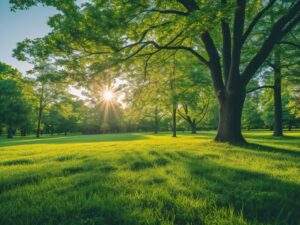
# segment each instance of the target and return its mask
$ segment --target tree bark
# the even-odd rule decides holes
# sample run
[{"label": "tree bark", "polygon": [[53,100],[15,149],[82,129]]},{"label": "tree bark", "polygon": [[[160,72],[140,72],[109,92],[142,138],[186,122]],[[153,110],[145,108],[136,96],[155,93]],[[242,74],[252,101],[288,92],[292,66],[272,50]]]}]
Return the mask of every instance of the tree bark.
[{"label": "tree bark", "polygon": [[154,134],[157,134],[159,130],[159,120],[158,109],[156,106],[155,111],[154,126]]},{"label": "tree bark", "polygon": [[275,107],[274,116],[274,130],[273,135],[276,136],[283,136],[282,125],[282,111],[281,92],[281,77],[277,77],[276,79],[275,77],[274,90],[274,109]]},{"label": "tree bark", "polygon": [[43,103],[44,87],[44,83],[42,83],[41,93],[39,105],[39,112],[38,117],[37,132],[36,137],[38,138],[40,137],[41,127],[41,122],[43,107]]},{"label": "tree bark", "polygon": [[171,75],[170,80],[170,87],[171,91],[172,105],[172,137],[176,137],[176,130],[177,128],[176,119],[177,105],[178,107],[176,92],[176,77],[175,68],[176,62],[175,55],[174,53],[173,65],[173,69],[170,75]]},{"label": "tree bark", "polygon": [[218,130],[217,134],[215,138],[215,141],[224,142],[236,143],[237,142],[246,142],[242,135],[241,130],[241,119],[243,106],[245,98],[245,90],[240,90],[234,93],[228,94],[227,95],[222,101],[219,101],[220,108],[219,111],[219,123]]},{"label": "tree bark", "polygon": [[273,135],[279,137],[283,136],[282,125],[282,110],[281,91],[281,72],[280,59],[280,55],[278,51],[276,53],[275,51],[275,56],[274,75],[274,130]]},{"label": "tree bark", "polygon": [[191,126],[192,134],[196,134],[197,132],[196,123],[192,123],[190,124]]},{"label": "tree bark", "polygon": [[176,137],[176,113],[177,109],[176,104],[173,104],[172,117],[172,132],[173,130],[172,135],[172,137]]}]

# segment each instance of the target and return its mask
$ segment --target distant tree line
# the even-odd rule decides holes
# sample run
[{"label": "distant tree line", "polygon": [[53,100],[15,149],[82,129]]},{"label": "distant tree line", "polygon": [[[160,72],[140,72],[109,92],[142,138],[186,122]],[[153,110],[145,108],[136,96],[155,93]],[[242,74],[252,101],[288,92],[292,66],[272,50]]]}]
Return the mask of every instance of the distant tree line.
[{"label": "distant tree line", "polygon": [[[120,93],[126,93],[122,104],[115,98],[109,101],[103,100],[103,85],[108,82],[98,78],[91,80],[81,98],[70,93],[70,84],[55,79],[59,75],[55,69],[40,65],[39,70],[31,71],[31,76],[23,76],[20,72],[8,65],[0,62],[0,134],[11,138],[15,135],[25,136],[33,134],[39,137],[44,134],[52,135],[59,134],[67,135],[71,133],[93,134],[123,132],[148,132],[173,131],[173,136],[178,131],[183,131],[195,133],[200,130],[218,129],[218,106],[211,94],[211,88],[209,80],[205,80],[206,75],[201,66],[196,71],[176,66],[174,76],[166,76],[158,70],[151,69],[146,80],[143,73],[139,76],[132,76],[128,73],[123,83],[111,88],[117,97]],[[246,99],[242,120],[243,129],[274,129],[274,97],[273,90],[267,88],[249,93]],[[282,122],[284,128],[291,130],[300,126],[300,96],[296,86],[284,79],[282,94],[283,117]],[[175,114],[173,111],[175,103]]]}]

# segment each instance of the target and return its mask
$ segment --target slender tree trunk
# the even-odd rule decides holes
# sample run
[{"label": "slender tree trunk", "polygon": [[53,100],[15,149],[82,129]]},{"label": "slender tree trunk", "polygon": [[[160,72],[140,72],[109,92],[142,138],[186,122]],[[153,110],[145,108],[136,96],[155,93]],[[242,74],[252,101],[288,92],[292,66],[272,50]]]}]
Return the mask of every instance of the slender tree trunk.
[{"label": "slender tree trunk", "polygon": [[175,55],[174,53],[173,68],[172,73],[169,75],[171,75],[170,80],[171,95],[172,101],[172,133],[172,137],[176,137],[176,131],[177,127],[176,120],[177,107],[176,84],[176,75],[175,70],[176,60]]},{"label": "slender tree trunk", "polygon": [[276,51],[275,54],[274,76],[274,121],[274,130],[273,135],[278,137],[283,136],[282,125],[282,110],[281,91],[281,75],[280,56],[279,51]]},{"label": "slender tree trunk", "polygon": [[235,143],[236,142],[245,142],[245,140],[242,135],[241,130],[241,119],[243,106],[245,98],[245,91],[243,90],[236,90],[234,95],[233,92],[231,95],[227,94],[227,95],[223,100],[219,101],[220,108],[219,111],[219,123],[217,135],[215,138],[216,141],[225,142]]},{"label": "slender tree trunk", "polygon": [[42,110],[41,104],[40,103],[38,118],[37,130],[36,137],[39,138],[40,137],[41,129],[41,124]]},{"label": "slender tree trunk", "polygon": [[173,103],[172,116],[172,132],[173,130],[172,135],[172,137],[176,137],[176,128],[177,130],[176,125],[177,127],[176,121],[176,117],[177,107],[175,103]]},{"label": "slender tree trunk", "polygon": [[12,124],[9,124],[8,131],[7,138],[13,138],[13,129]]},{"label": "slender tree trunk", "polygon": [[156,106],[155,111],[154,126],[154,133],[157,134],[159,130],[159,119],[158,110]]},{"label": "slender tree trunk", "polygon": [[39,105],[38,121],[37,128],[37,132],[36,137],[38,138],[40,137],[41,129],[41,121],[43,109],[43,103],[44,87],[44,83],[42,83],[41,93]]}]

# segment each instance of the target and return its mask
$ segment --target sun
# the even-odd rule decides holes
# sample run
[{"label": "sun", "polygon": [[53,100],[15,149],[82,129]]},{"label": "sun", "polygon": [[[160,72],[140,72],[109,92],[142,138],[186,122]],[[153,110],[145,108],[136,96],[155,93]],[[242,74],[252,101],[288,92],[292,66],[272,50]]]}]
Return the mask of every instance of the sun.
[{"label": "sun", "polygon": [[114,96],[114,92],[111,90],[105,90],[103,94],[104,101],[109,102],[113,100]]}]

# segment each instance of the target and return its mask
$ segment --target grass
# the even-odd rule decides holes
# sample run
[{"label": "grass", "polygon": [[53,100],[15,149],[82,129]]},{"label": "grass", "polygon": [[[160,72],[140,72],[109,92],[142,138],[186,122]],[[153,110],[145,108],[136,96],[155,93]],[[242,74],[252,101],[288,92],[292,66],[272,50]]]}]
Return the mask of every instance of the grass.
[{"label": "grass", "polygon": [[106,224],[134,225],[139,224],[190,224],[238,224],[300,224],[300,132],[289,132],[285,138],[274,138],[268,131],[245,132],[246,139],[252,144],[236,146],[211,142],[214,132],[201,132],[197,135],[181,134],[176,138],[171,138],[169,134],[154,135],[150,134],[128,134],[44,137],[38,140],[32,137],[24,138],[16,138],[12,140],[0,139],[0,224]]}]

